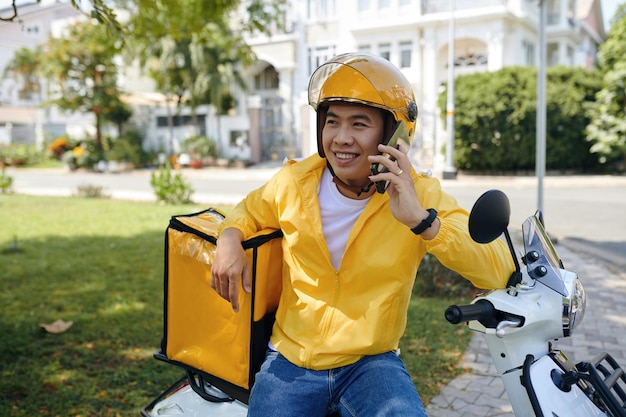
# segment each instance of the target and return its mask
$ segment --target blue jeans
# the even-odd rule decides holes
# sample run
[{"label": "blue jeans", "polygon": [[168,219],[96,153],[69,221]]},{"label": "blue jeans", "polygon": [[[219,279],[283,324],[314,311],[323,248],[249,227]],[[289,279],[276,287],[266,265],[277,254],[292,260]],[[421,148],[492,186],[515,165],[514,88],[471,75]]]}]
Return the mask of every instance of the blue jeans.
[{"label": "blue jeans", "polygon": [[249,404],[248,417],[322,417],[334,412],[343,417],[388,417],[392,416],[405,417],[427,417],[423,405],[415,387],[401,359],[393,352],[365,357],[353,364],[344,367],[321,371],[305,369],[291,363],[276,351],[268,350],[265,360],[258,374],[252,390]]}]

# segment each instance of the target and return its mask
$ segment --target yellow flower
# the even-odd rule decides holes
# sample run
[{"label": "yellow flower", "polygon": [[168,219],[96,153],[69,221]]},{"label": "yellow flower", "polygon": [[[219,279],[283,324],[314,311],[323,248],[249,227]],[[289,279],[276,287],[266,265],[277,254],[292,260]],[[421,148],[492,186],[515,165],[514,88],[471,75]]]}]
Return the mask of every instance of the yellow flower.
[{"label": "yellow flower", "polygon": [[73,148],[73,152],[74,154],[77,158],[83,155],[84,151],[83,147],[81,146],[77,146]]},{"label": "yellow flower", "polygon": [[55,140],[50,144],[48,148],[50,152],[55,153],[59,152],[59,151],[64,149],[67,145],[67,139],[63,137],[60,137]]}]

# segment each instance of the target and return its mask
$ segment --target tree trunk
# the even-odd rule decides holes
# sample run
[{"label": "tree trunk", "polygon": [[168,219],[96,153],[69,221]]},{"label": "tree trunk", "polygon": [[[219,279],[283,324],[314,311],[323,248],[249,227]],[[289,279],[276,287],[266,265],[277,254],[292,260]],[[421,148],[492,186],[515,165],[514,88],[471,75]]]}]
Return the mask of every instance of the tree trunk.
[{"label": "tree trunk", "polygon": [[95,113],[94,111],[96,118],[96,143],[97,149],[101,152],[103,151],[101,125],[102,124],[100,111],[96,111]]}]

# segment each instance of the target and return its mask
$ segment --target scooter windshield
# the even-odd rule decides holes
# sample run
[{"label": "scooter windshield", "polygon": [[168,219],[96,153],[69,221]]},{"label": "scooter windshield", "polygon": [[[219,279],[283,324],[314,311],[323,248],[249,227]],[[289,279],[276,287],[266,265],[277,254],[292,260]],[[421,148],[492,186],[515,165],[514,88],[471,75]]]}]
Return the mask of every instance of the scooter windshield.
[{"label": "scooter windshield", "polygon": [[528,217],[522,225],[522,230],[524,242],[524,248],[529,275],[534,279],[564,296],[568,296],[567,291],[561,273],[562,264],[542,224],[539,219],[539,212],[532,216]]}]

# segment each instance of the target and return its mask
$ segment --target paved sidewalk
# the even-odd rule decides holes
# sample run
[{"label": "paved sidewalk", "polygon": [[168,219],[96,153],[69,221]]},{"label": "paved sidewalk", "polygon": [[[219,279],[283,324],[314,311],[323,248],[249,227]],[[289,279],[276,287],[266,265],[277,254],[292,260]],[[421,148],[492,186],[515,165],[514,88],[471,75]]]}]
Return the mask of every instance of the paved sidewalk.
[{"label": "paved sidewalk", "polygon": [[[572,337],[557,341],[553,347],[563,350],[569,358],[577,362],[591,359],[601,352],[609,352],[621,366],[626,366],[626,278],[626,272],[617,270],[610,265],[602,264],[589,255],[575,252],[561,245],[557,245],[556,249],[562,259],[566,269],[577,272],[587,293],[587,308],[582,324],[577,328]],[[502,382],[498,375],[492,362],[485,342],[481,334],[475,333],[464,357],[463,366],[468,369],[468,373],[461,375],[444,387],[439,395],[431,400],[427,408],[428,417],[501,417],[514,415]]]}]

